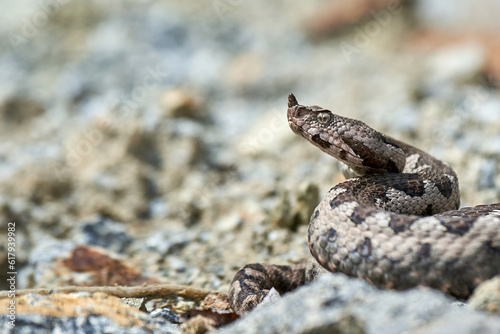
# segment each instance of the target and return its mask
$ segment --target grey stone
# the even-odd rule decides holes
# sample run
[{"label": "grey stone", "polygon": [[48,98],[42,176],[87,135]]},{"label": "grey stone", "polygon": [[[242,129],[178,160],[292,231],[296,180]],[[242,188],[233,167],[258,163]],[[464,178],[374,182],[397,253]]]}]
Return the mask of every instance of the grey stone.
[{"label": "grey stone", "polygon": [[317,185],[312,183],[307,183],[300,191],[297,195],[297,201],[295,219],[296,223],[299,224],[307,225],[314,210],[320,200],[319,189]]},{"label": "grey stone", "polygon": [[171,311],[170,309],[166,308],[162,308],[158,309],[155,309],[149,313],[152,318],[161,318],[172,323],[179,324],[180,322],[179,315]]},{"label": "grey stone", "polygon": [[98,217],[96,219],[84,224],[81,229],[83,234],[82,239],[82,244],[98,246],[120,253],[124,251],[129,244],[131,243],[132,239],[126,232],[125,225],[118,223],[106,218]]},{"label": "grey stone", "polygon": [[146,299],[144,298],[121,298],[122,302],[127,305],[132,307],[135,309],[143,311],[147,309],[145,307]]},{"label": "grey stone", "polygon": [[125,327],[120,326],[107,317],[94,315],[87,317],[71,317],[61,318],[39,315],[16,315],[14,328],[7,323],[11,320],[3,314],[0,318],[0,329],[2,329],[2,333],[9,334],[13,333],[20,334],[41,334],[64,333],[88,333],[99,334],[103,333],[110,334],[153,334],[175,334],[180,333],[178,329],[171,324],[158,318],[151,322],[149,328],[139,327],[135,326]]},{"label": "grey stone", "polygon": [[281,299],[281,297],[277,290],[274,287],[270,289],[267,295],[257,307],[264,307],[264,305],[277,303],[276,302]]},{"label": "grey stone", "polygon": [[279,227],[287,228],[292,229],[295,227],[293,221],[291,217],[291,205],[289,191],[283,190],[279,192],[277,198],[277,202],[271,212],[271,220],[273,224]]},{"label": "grey stone", "polygon": [[497,165],[496,161],[492,159],[488,159],[481,165],[480,170],[478,174],[477,186],[479,190],[486,189],[495,189],[495,181]]},{"label": "grey stone", "polygon": [[468,301],[468,305],[472,308],[477,310],[493,312],[497,313],[500,317],[500,275],[493,278],[484,282],[475,289],[474,293]]},{"label": "grey stone", "polygon": [[220,330],[220,333],[383,333],[496,333],[500,332],[500,317],[474,311],[465,307],[453,306],[453,299],[433,290],[422,288],[413,289],[401,292],[376,289],[361,279],[351,279],[341,274],[324,274],[316,281],[284,296],[274,304],[265,305],[249,313],[233,324]]},{"label": "grey stone", "polygon": [[181,231],[163,230],[152,232],[150,235],[144,242],[146,249],[156,252],[162,255],[166,255],[184,248],[194,239],[193,234],[188,231]]}]

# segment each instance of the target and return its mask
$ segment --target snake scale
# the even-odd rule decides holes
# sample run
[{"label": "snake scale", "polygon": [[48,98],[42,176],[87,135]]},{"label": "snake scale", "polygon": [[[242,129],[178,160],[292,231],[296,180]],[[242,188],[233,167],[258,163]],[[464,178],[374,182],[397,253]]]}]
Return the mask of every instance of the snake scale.
[{"label": "snake scale", "polygon": [[[312,255],[321,266],[330,272],[341,272],[350,276],[363,278],[375,286],[400,290],[422,285],[435,288],[458,298],[467,298],[478,284],[500,273],[500,204],[484,205],[459,209],[460,197],[457,177],[451,167],[419,149],[384,135],[359,121],[339,116],[322,107],[299,105],[294,95],[288,97],[288,122],[293,132],[345,164],[347,180],[331,188],[312,214],[309,227],[308,244]],[[287,266],[264,264],[250,264],[239,270],[231,284],[229,294],[231,306],[236,313],[241,314],[250,310],[262,301],[272,287],[282,294],[306,283],[306,266],[302,264]]]}]

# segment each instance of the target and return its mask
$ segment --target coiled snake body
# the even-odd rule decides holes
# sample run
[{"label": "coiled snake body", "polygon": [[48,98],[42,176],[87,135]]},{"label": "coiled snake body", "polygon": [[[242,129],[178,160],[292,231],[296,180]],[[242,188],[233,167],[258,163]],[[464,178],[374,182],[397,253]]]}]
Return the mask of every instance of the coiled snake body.
[{"label": "coiled snake body", "polygon": [[[292,93],[288,99],[288,121],[293,132],[305,138],[320,149],[341,161],[348,167],[346,176],[355,176],[333,187],[316,208],[310,220],[308,242],[311,253],[318,263],[327,270],[365,279],[378,287],[404,289],[420,285],[432,287],[459,298],[466,298],[479,283],[500,273],[500,204],[484,205],[458,209],[460,200],[457,176],[449,166],[426,153],[411,146],[381,134],[360,121],[342,117],[320,107],[299,105]],[[305,283],[305,265],[283,266],[252,264],[244,267],[237,273],[230,287],[230,302],[236,313],[244,313],[259,303],[273,286],[281,294]]]}]

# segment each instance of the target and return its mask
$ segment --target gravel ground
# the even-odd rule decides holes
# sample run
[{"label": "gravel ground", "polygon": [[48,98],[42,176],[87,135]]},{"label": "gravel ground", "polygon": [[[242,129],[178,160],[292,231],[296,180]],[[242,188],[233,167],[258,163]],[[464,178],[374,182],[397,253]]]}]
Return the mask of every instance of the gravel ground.
[{"label": "gravel ground", "polygon": [[[322,105],[344,116],[359,119],[385,133],[429,151],[454,167],[461,181],[463,206],[500,202],[500,97],[496,78],[486,71],[488,59],[486,46],[469,42],[424,49],[412,37],[415,29],[432,28],[438,21],[440,6],[431,11],[425,1],[392,11],[386,8],[372,13],[367,19],[326,38],[313,36],[311,27],[319,13],[328,9],[328,1],[289,2],[279,1],[147,1],[75,2],[56,0],[43,4],[30,0],[9,4],[9,17],[0,22],[0,194],[0,238],[6,239],[8,222],[16,222],[17,288],[53,287],[66,284],[95,283],[92,278],[76,273],[60,275],[57,261],[82,244],[102,247],[111,255],[124,259],[149,279],[225,291],[237,269],[247,263],[262,262],[281,264],[304,262],[308,254],[306,239],[308,214],[330,187],[343,179],[337,162],[292,133],[286,122],[287,94],[293,92],[301,103]],[[0,243],[0,264],[7,265],[6,243]],[[6,271],[1,271],[0,289],[8,289]],[[448,29],[464,28],[459,16]]]}]

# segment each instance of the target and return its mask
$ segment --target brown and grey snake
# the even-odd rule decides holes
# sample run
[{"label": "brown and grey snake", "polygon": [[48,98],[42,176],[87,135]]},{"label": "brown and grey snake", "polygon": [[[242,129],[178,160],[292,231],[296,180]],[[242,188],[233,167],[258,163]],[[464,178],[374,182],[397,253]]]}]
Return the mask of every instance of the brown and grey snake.
[{"label": "brown and grey snake", "polygon": [[[302,106],[291,93],[288,99],[288,123],[293,131],[346,165],[346,177],[351,177],[330,190],[314,211],[310,220],[308,242],[311,253],[321,266],[331,272],[341,272],[350,276],[362,278],[376,286],[395,289],[405,289],[421,285],[435,288],[458,298],[467,298],[476,286],[487,279],[500,274],[500,204],[484,205],[459,209],[460,196],[457,176],[451,167],[417,148],[388,137],[359,121],[339,116],[319,106]],[[279,266],[266,264],[249,264],[238,271],[230,287],[230,302],[234,311],[240,314],[250,310],[263,300],[273,286],[280,294],[294,289],[306,282],[306,265]]]}]

